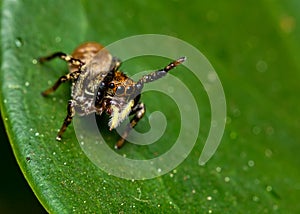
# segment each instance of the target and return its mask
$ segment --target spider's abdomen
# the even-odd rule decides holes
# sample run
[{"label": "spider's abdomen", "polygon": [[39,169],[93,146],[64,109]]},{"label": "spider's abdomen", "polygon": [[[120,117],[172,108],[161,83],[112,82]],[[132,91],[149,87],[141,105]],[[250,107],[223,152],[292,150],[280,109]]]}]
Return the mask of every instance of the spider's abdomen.
[{"label": "spider's abdomen", "polygon": [[81,70],[80,74],[76,81],[74,81],[72,85],[71,96],[76,102],[76,110],[78,114],[83,115],[89,114],[95,112],[94,103],[97,90],[100,84],[104,79],[112,68],[113,58],[110,53],[99,44],[97,43],[90,42],[82,45],[75,49],[72,56],[75,58],[79,59],[85,63],[81,68],[76,68],[76,66],[69,65],[70,72],[74,72],[74,70],[82,69]]}]

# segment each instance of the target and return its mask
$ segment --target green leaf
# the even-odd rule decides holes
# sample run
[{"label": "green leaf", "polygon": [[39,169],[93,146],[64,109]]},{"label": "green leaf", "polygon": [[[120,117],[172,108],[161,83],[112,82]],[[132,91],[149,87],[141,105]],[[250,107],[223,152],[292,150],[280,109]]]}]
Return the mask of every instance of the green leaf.
[{"label": "green leaf", "polygon": [[[298,4],[295,0],[283,4],[278,1],[244,2],[219,2],[154,1],[147,3],[139,1],[121,2],[105,1],[33,1],[29,2],[5,0],[2,4],[1,41],[1,112],[14,155],[26,179],[39,200],[48,212],[55,213],[100,213],[158,213],[182,212],[187,213],[255,213],[269,212],[296,213],[300,211],[298,200],[300,196],[299,186],[300,174],[298,168],[300,161],[295,152],[299,150],[299,101],[297,97],[299,89],[299,27],[300,17],[296,9]],[[204,53],[216,69],[225,91],[228,110],[227,125],[221,145],[211,160],[204,166],[198,166],[198,160],[210,127],[210,109],[208,97],[200,82],[182,69],[177,69],[173,74],[188,85],[197,102],[201,118],[200,134],[195,147],[186,160],[179,166],[168,174],[150,180],[132,181],[114,177],[101,170],[90,161],[82,150],[71,125],[65,134],[62,143],[55,141],[55,136],[65,116],[67,101],[70,97],[70,85],[66,84],[62,86],[52,95],[47,98],[42,97],[39,93],[55,82],[58,77],[67,72],[66,64],[58,60],[41,65],[34,62],[36,58],[57,51],[71,53],[74,48],[84,41],[96,41],[105,45],[129,36],[146,33],[165,34],[175,36],[188,42]],[[118,154],[148,159],[156,154],[161,154],[170,148],[169,139],[176,139],[178,132],[178,124],[171,126],[159,142],[141,149],[135,145],[128,143],[120,150]],[[148,92],[143,95],[143,102],[147,105],[148,115],[157,110],[162,110],[168,119],[175,122],[180,120],[173,103],[163,95]],[[124,63],[122,70],[131,75],[145,69],[154,69],[165,64],[165,60],[152,58],[146,60],[134,60]],[[106,128],[107,119],[103,118],[100,125],[103,129],[111,148],[118,137],[115,132],[109,133]],[[150,127],[146,116],[137,127],[141,131],[146,131]]]}]

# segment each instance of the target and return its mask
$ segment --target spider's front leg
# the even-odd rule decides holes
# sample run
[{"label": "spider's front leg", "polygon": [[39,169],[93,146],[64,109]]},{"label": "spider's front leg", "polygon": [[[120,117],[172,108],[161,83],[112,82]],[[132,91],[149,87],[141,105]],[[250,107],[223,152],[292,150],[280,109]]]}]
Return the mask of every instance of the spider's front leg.
[{"label": "spider's front leg", "polygon": [[134,116],[131,120],[129,124],[127,126],[124,132],[121,137],[118,141],[115,146],[115,149],[120,149],[123,145],[126,138],[131,130],[136,126],[140,119],[144,116],[146,109],[145,110],[145,105],[142,103],[137,103],[132,109],[132,110],[130,114],[131,115],[135,114],[134,115]]},{"label": "spider's front leg", "polygon": [[67,127],[68,127],[72,120],[75,114],[75,101],[73,100],[69,100],[68,102],[67,111],[67,115],[61,128],[60,129],[56,138],[56,140],[61,141],[61,138]]}]

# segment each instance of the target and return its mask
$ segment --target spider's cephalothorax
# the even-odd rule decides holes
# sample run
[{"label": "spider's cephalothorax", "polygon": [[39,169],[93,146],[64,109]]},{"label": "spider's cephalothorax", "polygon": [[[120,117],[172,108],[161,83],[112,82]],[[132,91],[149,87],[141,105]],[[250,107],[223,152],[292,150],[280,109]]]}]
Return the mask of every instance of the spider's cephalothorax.
[{"label": "spider's cephalothorax", "polygon": [[87,115],[95,112],[100,115],[104,112],[110,115],[109,128],[111,130],[117,127],[128,115],[134,115],[125,131],[114,148],[120,148],[123,144],[129,132],[138,122],[143,116],[145,112],[145,108],[144,104],[140,102],[141,92],[144,84],[150,82],[154,81],[166,75],[168,71],[185,61],[185,57],[182,57],[177,60],[172,62],[164,68],[143,76],[141,79],[135,82],[118,69],[121,64],[120,60],[111,56],[109,52],[105,49],[99,43],[89,42],[80,46],[70,55],[61,52],[57,52],[49,56],[39,58],[40,62],[48,61],[57,57],[66,61],[69,65],[69,73],[60,77],[52,87],[42,92],[42,96],[46,96],[57,89],[61,83],[71,80],[73,81],[72,87],[71,98],[68,103],[67,111],[67,115],[61,128],[57,135],[56,139],[60,141],[63,133],[71,122],[75,112],[79,115]]}]

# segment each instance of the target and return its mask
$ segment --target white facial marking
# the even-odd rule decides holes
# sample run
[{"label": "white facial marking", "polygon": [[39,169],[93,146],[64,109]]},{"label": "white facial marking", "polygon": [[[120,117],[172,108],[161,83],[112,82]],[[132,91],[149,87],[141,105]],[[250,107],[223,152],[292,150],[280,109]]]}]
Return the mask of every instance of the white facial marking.
[{"label": "white facial marking", "polygon": [[117,127],[129,114],[134,104],[134,101],[132,100],[123,107],[125,108],[120,109],[118,108],[114,105],[111,106],[112,110],[112,112],[110,120],[108,126],[109,124],[110,130],[111,130]]}]

